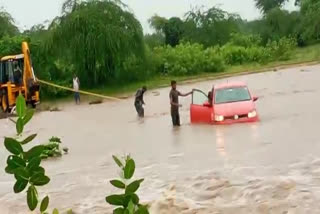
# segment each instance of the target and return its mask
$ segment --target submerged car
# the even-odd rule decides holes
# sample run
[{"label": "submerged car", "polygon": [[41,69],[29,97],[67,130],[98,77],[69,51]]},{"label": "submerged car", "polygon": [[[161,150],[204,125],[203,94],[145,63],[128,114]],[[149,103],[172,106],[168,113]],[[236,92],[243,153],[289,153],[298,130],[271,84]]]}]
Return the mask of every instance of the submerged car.
[{"label": "submerged car", "polygon": [[246,84],[242,82],[228,82],[220,85],[216,85],[208,95],[200,90],[196,89],[193,90],[192,99],[192,103],[190,109],[190,113],[191,123],[198,123],[223,124],[245,122],[255,122],[259,120],[258,114],[256,108],[255,101],[257,101],[259,97],[252,96]]}]

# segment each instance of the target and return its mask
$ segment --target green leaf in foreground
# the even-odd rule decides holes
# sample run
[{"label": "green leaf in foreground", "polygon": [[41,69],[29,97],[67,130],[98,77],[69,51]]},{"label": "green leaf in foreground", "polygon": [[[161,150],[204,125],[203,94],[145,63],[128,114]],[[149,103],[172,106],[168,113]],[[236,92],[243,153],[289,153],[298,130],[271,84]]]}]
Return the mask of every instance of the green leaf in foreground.
[{"label": "green leaf in foreground", "polygon": [[40,212],[43,212],[47,210],[49,203],[49,198],[47,195],[42,201],[40,207]]},{"label": "green leaf in foreground", "polygon": [[114,205],[120,206],[123,205],[125,200],[125,196],[123,195],[111,195],[107,197],[106,196],[106,200],[109,204]]},{"label": "green leaf in foreground", "polygon": [[24,180],[28,181],[30,177],[30,175],[28,171],[24,168],[20,167],[21,168],[18,168],[14,171],[15,177],[17,180]]},{"label": "green leaf in foreground", "polygon": [[123,208],[118,208],[114,210],[113,213],[114,214],[124,214],[125,213],[125,209]]},{"label": "green leaf in foreground", "polygon": [[134,211],[135,205],[134,204],[131,200],[128,205],[127,210],[128,210],[130,214],[135,212]]},{"label": "green leaf in foreground", "polygon": [[35,157],[37,157],[41,155],[45,147],[43,145],[39,145],[37,146],[36,146],[31,149],[27,152],[25,154],[25,158],[29,160],[30,160]]},{"label": "green leaf in foreground", "polygon": [[38,134],[34,134],[29,136],[20,143],[24,145],[30,142],[35,139],[35,138],[37,135]]},{"label": "green leaf in foreground", "polygon": [[121,168],[123,168],[123,164],[122,163],[117,157],[113,155],[114,156],[112,156],[116,164]]},{"label": "green leaf in foreground", "polygon": [[31,172],[31,176],[34,176],[36,174],[45,174],[45,169],[44,168],[39,166],[40,167],[33,168]]},{"label": "green leaf in foreground", "polygon": [[12,138],[5,138],[5,139],[4,143],[6,148],[9,152],[13,154],[18,155],[23,152],[23,150],[21,144],[19,142]]},{"label": "green leaf in foreground", "polygon": [[122,181],[118,180],[111,180],[110,183],[114,186],[120,189],[125,189],[125,185]]},{"label": "green leaf in foreground", "polygon": [[16,104],[16,112],[18,116],[19,117],[21,118],[25,116],[26,108],[26,103],[24,98],[21,94],[17,97]]},{"label": "green leaf in foreground", "polygon": [[53,214],[59,214],[59,212],[56,208],[53,210]]},{"label": "green leaf in foreground", "polygon": [[19,135],[23,132],[24,126],[23,119],[19,118],[18,119],[16,123],[16,130]]},{"label": "green leaf in foreground", "polygon": [[128,160],[124,169],[124,175],[125,179],[131,179],[134,173],[135,169],[135,163],[133,159],[129,159],[131,160]]},{"label": "green leaf in foreground", "polygon": [[30,182],[36,186],[42,186],[48,184],[50,182],[50,178],[41,173],[37,173],[35,174],[31,177]]},{"label": "green leaf in foreground", "polygon": [[35,169],[39,167],[41,162],[41,158],[39,157],[36,157],[32,158],[29,162],[27,166],[27,169]]},{"label": "green leaf in foreground", "polygon": [[149,212],[147,206],[144,206],[140,205],[138,209],[134,214],[149,214]]},{"label": "green leaf in foreground", "polygon": [[36,188],[32,185],[28,188],[27,195],[27,202],[28,206],[31,211],[35,210],[38,204],[38,194]]},{"label": "green leaf in foreground", "polygon": [[144,179],[140,179],[142,180],[137,180],[133,182],[126,187],[126,191],[125,192],[126,194],[135,193],[138,189],[139,188],[141,183],[142,183]]},{"label": "green leaf in foreground", "polygon": [[131,198],[132,202],[137,205],[139,204],[139,200],[140,200],[138,196],[139,195],[133,194],[132,193]]},{"label": "green leaf in foreground", "polygon": [[34,110],[32,109],[28,109],[26,112],[26,114],[23,119],[23,124],[26,125],[32,118],[34,114]]},{"label": "green leaf in foreground", "polygon": [[26,187],[28,185],[28,181],[26,180],[20,179],[22,180],[17,180],[14,186],[14,191],[15,193],[19,193],[23,191]]},{"label": "green leaf in foreground", "polygon": [[10,155],[7,160],[7,162],[8,166],[12,169],[15,169],[20,167],[24,167],[26,166],[26,162],[21,158],[19,156],[11,155]]}]

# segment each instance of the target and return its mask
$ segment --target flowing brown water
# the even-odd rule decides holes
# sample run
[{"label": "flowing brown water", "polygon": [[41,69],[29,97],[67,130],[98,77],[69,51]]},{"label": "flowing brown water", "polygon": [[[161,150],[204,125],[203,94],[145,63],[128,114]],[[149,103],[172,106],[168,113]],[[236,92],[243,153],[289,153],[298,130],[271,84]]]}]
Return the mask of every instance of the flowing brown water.
[{"label": "flowing brown water", "polygon": [[[70,208],[80,214],[112,213],[111,207],[104,202],[105,195],[116,192],[107,181],[117,177],[117,169],[110,155],[130,153],[138,165],[136,177],[146,179],[139,192],[142,201],[151,203],[151,214],[182,213],[186,214],[203,213],[235,214],[266,213],[279,214],[320,213],[320,143],[318,123],[320,118],[320,65],[230,78],[228,80],[241,80],[247,82],[252,93],[260,97],[257,106],[262,121],[254,124],[239,124],[228,126],[194,125],[189,124],[189,112],[190,98],[180,99],[183,106],[181,113],[183,126],[177,129],[172,128],[169,112],[168,88],[148,92],[145,98],[146,104],[146,117],[143,121],[137,119],[132,99],[116,102],[107,102],[100,105],[89,105],[85,103],[79,106],[70,105],[62,106],[62,112],[42,112],[36,115],[26,130],[26,134],[38,132],[38,143],[44,142],[53,135],[61,137],[65,146],[69,147],[70,153],[59,159],[43,162],[52,181],[44,188],[40,188],[42,194],[49,194],[51,199],[51,207],[57,207],[63,210]],[[0,214],[12,214],[27,213],[25,194],[12,194],[13,178],[0,170]],[[218,80],[179,86],[180,91],[188,91],[194,88],[203,89],[206,93],[214,83],[227,80]],[[14,135],[14,127],[9,120],[0,120],[0,137]],[[0,145],[0,169],[4,169],[7,154]]]}]

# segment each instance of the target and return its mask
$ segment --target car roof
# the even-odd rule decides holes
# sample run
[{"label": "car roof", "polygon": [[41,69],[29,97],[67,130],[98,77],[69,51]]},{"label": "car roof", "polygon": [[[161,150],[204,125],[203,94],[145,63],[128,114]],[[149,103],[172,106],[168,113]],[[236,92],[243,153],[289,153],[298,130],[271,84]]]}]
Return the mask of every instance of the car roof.
[{"label": "car roof", "polygon": [[223,89],[228,88],[243,87],[247,87],[246,83],[238,81],[232,81],[234,82],[229,82],[218,84],[214,86],[214,89]]}]

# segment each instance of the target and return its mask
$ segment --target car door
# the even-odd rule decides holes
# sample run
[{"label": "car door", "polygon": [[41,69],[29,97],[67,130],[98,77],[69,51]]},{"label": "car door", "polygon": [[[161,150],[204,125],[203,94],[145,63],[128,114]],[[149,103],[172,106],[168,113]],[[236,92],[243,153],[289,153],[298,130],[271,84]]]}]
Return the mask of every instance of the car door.
[{"label": "car door", "polygon": [[205,93],[200,90],[196,89],[194,89],[192,95],[192,101],[190,109],[190,113],[191,123],[211,123],[212,121],[212,117],[211,119],[212,113],[212,107],[208,102],[208,97]]}]

